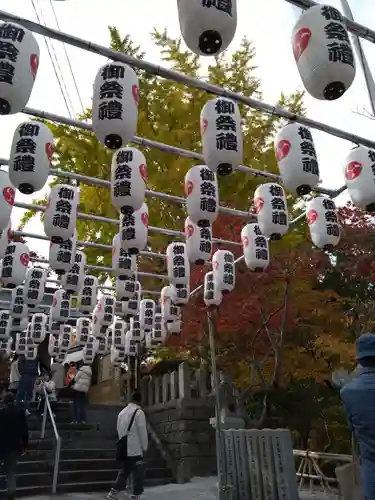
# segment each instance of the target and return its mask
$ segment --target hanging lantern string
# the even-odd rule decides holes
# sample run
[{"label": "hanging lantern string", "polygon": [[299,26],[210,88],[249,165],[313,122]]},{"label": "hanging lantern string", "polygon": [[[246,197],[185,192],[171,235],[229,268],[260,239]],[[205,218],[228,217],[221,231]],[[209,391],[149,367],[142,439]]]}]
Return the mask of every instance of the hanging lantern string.
[{"label": "hanging lantern string", "polygon": [[[367,27],[351,20],[343,16],[344,21],[349,31],[354,35],[364,39],[371,42],[371,43],[375,43],[375,31],[370,29]],[[284,0],[289,3],[304,10],[319,4],[312,0]]]}]

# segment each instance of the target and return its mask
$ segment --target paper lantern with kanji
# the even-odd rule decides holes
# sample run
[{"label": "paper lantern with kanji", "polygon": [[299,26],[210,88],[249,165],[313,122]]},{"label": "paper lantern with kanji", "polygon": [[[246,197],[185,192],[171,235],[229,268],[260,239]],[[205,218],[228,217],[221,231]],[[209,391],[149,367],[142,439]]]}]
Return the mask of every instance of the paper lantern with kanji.
[{"label": "paper lantern with kanji", "polygon": [[270,259],[268,239],[261,233],[259,225],[255,223],[249,223],[241,229],[241,239],[243,246],[244,259],[247,266],[251,271],[258,272],[262,272],[269,266]]},{"label": "paper lantern with kanji", "polygon": [[49,265],[59,276],[69,271],[73,265],[75,261],[76,248],[77,242],[77,233],[75,229],[73,237],[67,239],[59,243],[50,242],[49,255]]},{"label": "paper lantern with kanji", "polygon": [[188,260],[192,263],[198,265],[202,265],[210,259],[212,251],[212,226],[200,227],[195,223],[188,216],[185,221],[185,227],[186,249]]},{"label": "paper lantern with kanji", "polygon": [[35,121],[29,121],[19,124],[15,131],[11,148],[9,163],[9,176],[12,183],[22,194],[31,194],[42,189],[46,183],[51,165],[53,150],[53,136],[48,126],[43,123]]},{"label": "paper lantern with kanji", "polygon": [[164,327],[163,321],[162,314],[158,313],[156,315],[155,313],[154,323],[154,327],[152,331],[152,339],[153,343],[158,344],[162,344],[165,342],[167,333]]},{"label": "paper lantern with kanji", "polygon": [[289,225],[287,204],[284,190],[280,185],[273,183],[266,183],[258,185],[254,193],[254,205],[257,216],[258,224],[263,235],[273,240],[278,240],[288,231]]},{"label": "paper lantern with kanji", "polygon": [[0,43],[3,48],[2,56],[0,86],[0,115],[5,115],[19,113],[27,106],[34,84],[38,69],[40,52],[38,43],[33,33],[22,26],[17,24],[4,21],[0,23]]},{"label": "paper lantern with kanji", "polygon": [[345,183],[348,189],[349,196],[354,204],[360,208],[371,212],[375,212],[375,151],[364,146],[355,146],[346,158],[344,164]]},{"label": "paper lantern with kanji", "polygon": [[206,102],[201,112],[200,121],[203,155],[206,165],[214,172],[221,176],[228,175],[239,165],[243,162],[243,138],[241,126],[241,115],[237,104],[232,100],[222,97],[217,97]]},{"label": "paper lantern with kanji", "polygon": [[128,148],[122,148],[115,152],[112,159],[111,172],[111,197],[113,206],[120,212],[124,214],[130,214],[140,209],[145,199],[145,193],[147,178],[147,168],[145,156],[136,148],[130,147]]},{"label": "paper lantern with kanji", "polygon": [[49,336],[48,353],[51,357],[51,358],[55,358],[59,355],[60,351],[59,346],[59,339],[55,337],[52,335]]},{"label": "paper lantern with kanji", "polygon": [[127,356],[133,357],[137,357],[139,353],[139,346],[138,342],[133,339],[131,331],[126,332],[125,341],[125,349]]},{"label": "paper lantern with kanji", "polygon": [[168,322],[166,325],[167,337],[171,334],[175,336],[180,334],[181,333],[182,323],[180,316],[178,316],[178,318],[171,322]]},{"label": "paper lantern with kanji", "polygon": [[81,317],[77,319],[76,326],[76,344],[80,346],[82,345],[86,345],[89,339],[91,327],[91,322],[89,318],[88,318]]},{"label": "paper lantern with kanji", "polygon": [[204,291],[203,296],[204,302],[207,307],[218,307],[221,303],[223,298],[222,293],[219,287],[218,283],[215,282],[214,276],[214,272],[209,272],[205,274],[204,281]]},{"label": "paper lantern with kanji", "polygon": [[234,256],[232,252],[225,250],[217,250],[213,255],[212,261],[212,265],[214,276],[215,281],[223,294],[230,292],[234,289],[235,283],[235,273]]},{"label": "paper lantern with kanji", "polygon": [[11,337],[10,339],[6,339],[0,340],[0,359],[8,359],[10,356],[12,352],[12,346],[13,340]]},{"label": "paper lantern with kanji", "polygon": [[97,347],[97,343],[96,339],[92,336],[91,335],[86,345],[84,346],[83,351],[83,355],[82,360],[83,358],[83,363],[87,365],[91,365],[94,362],[96,354]]},{"label": "paper lantern with kanji", "polygon": [[62,286],[67,292],[72,293],[76,293],[80,291],[84,286],[85,274],[86,256],[84,252],[80,250],[76,250],[75,257],[73,265],[69,271],[62,275],[61,282]]},{"label": "paper lantern with kanji", "polygon": [[336,100],[342,96],[354,81],[356,70],[355,60],[351,43],[344,20],[341,14],[336,8],[326,5],[316,5],[303,12],[293,29],[292,38],[293,53],[301,79],[307,92],[313,97],[320,100]]},{"label": "paper lantern with kanji", "polygon": [[117,348],[125,345],[125,339],[126,333],[128,329],[128,326],[126,322],[122,320],[117,320],[112,324],[114,325],[111,325],[113,329],[113,345]]},{"label": "paper lantern with kanji", "polygon": [[128,277],[132,278],[136,275],[137,269],[137,259],[136,255],[132,254],[131,255],[127,252],[121,247],[121,236],[118,232],[114,237],[112,241],[112,266],[116,275],[120,280],[124,280]]},{"label": "paper lantern with kanji", "polygon": [[204,1],[200,0],[179,0],[177,3],[180,28],[182,36],[189,49],[197,55],[212,56],[216,56],[228,48],[234,37],[237,25],[237,0]]},{"label": "paper lantern with kanji", "polygon": [[70,316],[71,302],[71,298],[70,294],[63,289],[59,289],[54,292],[50,312],[51,319],[54,321],[63,322],[69,318]]},{"label": "paper lantern with kanji", "polygon": [[28,318],[28,307],[24,299],[24,287],[21,285],[13,289],[11,293],[10,308],[10,315],[14,318],[22,319],[23,318]]},{"label": "paper lantern with kanji", "polygon": [[58,336],[60,332],[61,321],[58,321],[52,318],[50,314],[49,317],[48,329],[50,334],[53,335]]},{"label": "paper lantern with kanji", "polygon": [[110,359],[111,363],[115,368],[117,367],[121,367],[122,364],[125,360],[127,355],[126,354],[125,343],[124,345],[118,348],[114,346],[111,347],[110,354]]},{"label": "paper lantern with kanji", "polygon": [[314,198],[306,203],[306,217],[309,227],[311,240],[316,247],[323,249],[330,249],[334,247],[339,243],[340,237],[340,229],[339,222],[334,201],[329,198],[322,196]]},{"label": "paper lantern with kanji", "polygon": [[2,282],[6,288],[14,288],[17,286],[22,284],[25,278],[26,273],[30,258],[28,245],[20,242],[10,242],[7,246],[4,258],[2,264],[2,271],[1,278]]},{"label": "paper lantern with kanji", "polygon": [[8,339],[10,335],[10,324],[12,320],[9,310],[0,310],[0,339]]},{"label": "paper lantern with kanji", "polygon": [[16,318],[12,316],[11,329],[11,333],[17,333],[27,328],[28,322],[28,317],[18,318]]},{"label": "paper lantern with kanji", "polygon": [[170,285],[171,291],[172,289],[171,298],[173,304],[180,306],[186,305],[187,304],[189,300],[190,288],[189,284],[177,284],[173,285]]},{"label": "paper lantern with kanji", "polygon": [[98,321],[101,325],[109,326],[113,322],[115,311],[115,300],[113,296],[107,294],[101,296],[98,301],[97,305],[94,312],[97,315]]},{"label": "paper lantern with kanji", "polygon": [[92,109],[92,127],[95,134],[98,139],[102,144],[111,149],[118,149],[132,140],[136,133],[138,118],[138,106],[140,97],[139,92],[139,85],[138,78],[134,70],[129,66],[120,62],[111,61],[100,68],[96,76],[94,83]]},{"label": "paper lantern with kanji", "polygon": [[154,301],[150,299],[144,299],[140,301],[139,318],[141,328],[145,331],[152,331],[154,325],[154,321],[155,311],[156,305]]},{"label": "paper lantern with kanji", "polygon": [[130,278],[126,280],[116,280],[115,286],[116,294],[117,297],[119,301],[122,301],[131,299],[135,296],[136,292],[136,283],[135,279],[130,279]]},{"label": "paper lantern with kanji", "polygon": [[25,354],[27,347],[26,348],[27,337],[28,335],[26,329],[25,330],[20,332],[16,334],[15,349],[16,354],[21,355],[21,354]]},{"label": "paper lantern with kanji", "polygon": [[144,337],[144,329],[142,328],[140,314],[138,314],[131,318],[130,319],[129,325],[130,338],[136,342],[140,342],[143,341]]},{"label": "paper lantern with kanji", "polygon": [[44,231],[47,237],[54,243],[59,243],[73,237],[75,230],[77,217],[77,213],[79,201],[79,192],[77,187],[67,184],[58,184],[51,187],[49,196],[44,215]]},{"label": "paper lantern with kanji", "polygon": [[274,143],[275,154],[283,184],[285,188],[292,193],[300,196],[308,194],[319,182],[319,169],[316,152],[312,135],[309,129],[295,122],[290,122],[279,131],[275,138]]},{"label": "paper lantern with kanji", "polygon": [[97,277],[90,275],[85,275],[83,282],[83,286],[80,290],[78,296],[78,307],[81,312],[85,314],[89,314],[93,311],[97,301],[98,285],[99,285]]},{"label": "paper lantern with kanji", "polygon": [[131,255],[136,255],[146,247],[148,235],[148,206],[144,203],[140,209],[135,211],[133,214],[123,214],[120,218],[120,233],[121,246],[125,251]]},{"label": "paper lantern with kanji", "polygon": [[42,302],[44,296],[47,277],[47,269],[32,267],[28,269],[27,268],[24,286],[24,298],[25,302],[29,307],[33,307],[38,304]]},{"label": "paper lantern with kanji", "polygon": [[48,323],[48,316],[42,313],[33,314],[31,321],[30,336],[36,345],[41,344],[44,340],[46,336],[46,331]]},{"label": "paper lantern with kanji", "polygon": [[72,326],[66,324],[62,324],[60,327],[59,342],[59,348],[60,352],[64,352],[65,353],[72,347],[73,343],[73,330]]},{"label": "paper lantern with kanji", "polygon": [[189,261],[187,256],[186,245],[185,243],[178,242],[174,242],[169,244],[166,251],[167,266],[167,270],[168,276],[170,283],[175,284],[188,284],[190,276],[190,266]]},{"label": "paper lantern with kanji", "polygon": [[[5,230],[3,229],[9,228],[11,215],[13,208],[15,200],[15,189],[11,182],[7,171],[0,169],[0,230]],[[1,105],[1,98],[0,100],[0,107]]]},{"label": "paper lantern with kanji", "polygon": [[216,174],[206,166],[202,165],[192,167],[185,176],[184,185],[186,200],[186,205],[188,217],[196,224],[201,227],[207,227],[213,224],[217,218],[219,206],[219,192]]},{"label": "paper lantern with kanji", "polygon": [[108,325],[104,325],[99,322],[97,313],[95,308],[92,319],[92,335],[97,339],[101,338],[105,338],[105,337],[107,333]]},{"label": "paper lantern with kanji", "polygon": [[107,344],[107,353],[111,351],[110,350],[113,344],[114,334],[114,326],[115,325],[111,324],[107,331],[107,336],[106,340]]},{"label": "paper lantern with kanji", "polygon": [[160,302],[161,312],[164,322],[168,322],[176,320],[174,313],[175,311],[172,310],[173,304],[172,300],[173,296],[173,290],[172,286],[166,286],[161,289]]},{"label": "paper lantern with kanji", "polygon": [[12,231],[11,230],[11,221],[9,221],[7,226],[4,230],[0,230],[0,259],[2,259],[5,255],[6,249],[11,240]]}]

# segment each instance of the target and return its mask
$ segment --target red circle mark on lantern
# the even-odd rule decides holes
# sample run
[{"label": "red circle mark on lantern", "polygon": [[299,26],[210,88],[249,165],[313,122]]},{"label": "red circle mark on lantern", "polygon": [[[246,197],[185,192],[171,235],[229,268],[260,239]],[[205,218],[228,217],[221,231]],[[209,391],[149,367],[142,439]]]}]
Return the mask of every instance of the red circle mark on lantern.
[{"label": "red circle mark on lantern", "polygon": [[34,80],[34,82],[38,71],[39,63],[39,58],[37,54],[32,54],[30,57],[30,69]]},{"label": "red circle mark on lantern", "polygon": [[301,56],[306,49],[307,49],[312,33],[309,28],[301,28],[295,35],[293,43],[293,51],[294,57],[296,62],[298,62]]},{"label": "red circle mark on lantern", "polygon": [[30,257],[28,253],[24,253],[20,255],[20,261],[23,266],[27,267],[29,263],[30,259]]},{"label": "red circle mark on lantern", "polygon": [[348,180],[354,180],[358,177],[360,176],[363,167],[361,163],[356,161],[352,161],[346,166],[345,173],[345,178]]},{"label": "red circle mark on lantern", "polygon": [[139,89],[137,85],[135,84],[133,85],[132,86],[132,94],[135,102],[137,106],[139,105],[140,97]]},{"label": "red circle mark on lantern", "polygon": [[185,189],[185,196],[189,196],[193,191],[194,187],[194,183],[192,181],[189,181],[185,182],[184,191]]},{"label": "red circle mark on lantern", "polygon": [[245,248],[248,247],[249,243],[249,238],[246,236],[244,236],[241,238],[242,240],[243,245]]},{"label": "red circle mark on lantern", "polygon": [[255,212],[258,214],[262,209],[264,205],[264,199],[261,197],[257,197],[255,198],[254,199],[254,204]]},{"label": "red circle mark on lantern", "polygon": [[165,304],[167,301],[167,297],[164,295],[163,294],[162,300],[162,304]]},{"label": "red circle mark on lantern", "polygon": [[8,186],[3,189],[3,196],[6,202],[12,206],[14,205],[15,197],[15,191],[13,187],[9,186]]},{"label": "red circle mark on lantern", "polygon": [[[102,311],[102,304],[100,301],[98,304],[97,311],[100,312]],[[96,315],[95,318],[96,320]]]},{"label": "red circle mark on lantern", "polygon": [[317,220],[319,216],[317,211],[313,209],[310,209],[306,214],[306,218],[309,225],[313,224]]},{"label": "red circle mark on lantern", "polygon": [[55,307],[57,305],[57,301],[56,297],[53,297],[52,306],[53,307]]},{"label": "red circle mark on lantern", "polygon": [[139,171],[142,178],[145,183],[147,183],[148,179],[148,177],[147,166],[145,164],[141,164],[139,167]]},{"label": "red circle mark on lantern", "polygon": [[48,159],[50,163],[52,162],[53,152],[53,144],[48,142],[48,143],[45,144],[45,149],[47,156]]},{"label": "red circle mark on lantern", "polygon": [[201,122],[201,131],[203,135],[206,131],[208,126],[208,120],[204,119]]},{"label": "red circle mark on lantern", "polygon": [[214,262],[213,260],[213,269],[216,270],[219,268],[219,263],[216,259]]},{"label": "red circle mark on lantern", "polygon": [[148,227],[148,224],[149,220],[147,212],[143,212],[141,215],[141,220],[145,227]]},{"label": "red circle mark on lantern", "polygon": [[279,162],[286,157],[289,153],[291,149],[291,143],[287,140],[282,140],[277,144],[276,149],[276,158],[278,162]]},{"label": "red circle mark on lantern", "polygon": [[190,238],[194,233],[194,227],[192,225],[188,224],[185,228],[185,234],[186,238]]}]

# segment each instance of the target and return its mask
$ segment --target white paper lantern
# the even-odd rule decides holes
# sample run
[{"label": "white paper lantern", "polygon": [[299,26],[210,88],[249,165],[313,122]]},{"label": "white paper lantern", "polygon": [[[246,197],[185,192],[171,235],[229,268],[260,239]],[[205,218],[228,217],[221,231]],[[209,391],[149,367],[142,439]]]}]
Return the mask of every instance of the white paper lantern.
[{"label": "white paper lantern", "polygon": [[85,274],[86,256],[82,250],[76,250],[75,256],[74,263],[70,270],[62,276],[61,281],[62,286],[67,292],[72,293],[76,293],[80,291],[84,286]]},{"label": "white paper lantern", "polygon": [[234,256],[232,252],[225,250],[217,250],[213,255],[212,261],[212,265],[214,276],[215,281],[223,294],[230,292],[234,289],[235,283],[235,273]]},{"label": "white paper lantern", "polygon": [[0,341],[0,359],[8,359],[10,356],[12,351],[11,346],[12,348],[13,339],[9,338],[11,339],[5,340],[7,339],[1,340]]},{"label": "white paper lantern", "polygon": [[145,199],[145,192],[147,180],[147,166],[145,157],[142,152],[135,148],[130,147],[128,148],[122,148],[115,152],[112,159],[111,172],[111,197],[113,206],[119,211],[124,214],[131,214],[136,210],[140,209]]},{"label": "white paper lantern", "polygon": [[125,360],[126,358],[126,353],[125,344],[119,348],[117,348],[114,346],[111,347],[110,354],[110,360],[112,365],[116,368],[116,367],[120,367]]},{"label": "white paper lantern", "polygon": [[86,345],[89,339],[91,327],[91,322],[89,318],[81,317],[77,319],[76,326],[76,345],[82,346]]},{"label": "white paper lantern", "polygon": [[9,338],[10,334],[10,328],[9,324],[11,321],[10,311],[8,310],[0,310],[0,340],[5,340]]},{"label": "white paper lantern", "polygon": [[48,316],[42,313],[33,314],[31,321],[30,335],[36,345],[41,344],[44,340],[46,336],[46,330],[48,323]]},{"label": "white paper lantern", "polygon": [[78,304],[79,310],[85,314],[89,314],[93,311],[97,301],[98,285],[99,285],[97,277],[90,275],[86,275],[83,282],[83,286],[79,292],[78,297]]},{"label": "white paper lantern", "polygon": [[129,330],[126,334],[125,339],[125,349],[127,356],[134,357],[138,356],[139,350],[139,344],[132,338],[132,334]]},{"label": "white paper lantern", "polygon": [[17,286],[22,284],[25,278],[26,273],[30,258],[28,245],[20,242],[10,242],[7,246],[5,254],[2,263],[2,269],[1,280],[5,287],[10,288],[14,288]]},{"label": "white paper lantern", "polygon": [[185,227],[186,249],[188,260],[197,265],[202,265],[210,259],[212,251],[212,230],[211,226],[204,227],[200,227],[188,217],[185,219]]},{"label": "white paper lantern", "polygon": [[219,287],[214,278],[214,272],[209,272],[205,274],[204,281],[204,294],[203,294],[205,305],[208,307],[217,307],[221,304],[222,300],[222,292]]},{"label": "white paper lantern", "polygon": [[11,240],[12,233],[11,228],[11,222],[9,219],[8,225],[5,229],[1,230],[0,231],[0,259],[1,259],[5,256],[5,252],[7,247]]},{"label": "white paper lantern", "polygon": [[186,200],[187,213],[190,219],[196,224],[201,227],[207,227],[213,224],[217,218],[219,206],[219,192],[216,174],[206,166],[194,166],[186,173],[184,184]]},{"label": "white paper lantern", "polygon": [[168,322],[166,325],[167,332],[167,336],[172,335],[176,336],[180,334],[181,333],[182,323],[181,319],[179,318],[171,322]]},{"label": "white paper lantern", "polygon": [[348,189],[349,196],[354,204],[360,208],[371,212],[375,212],[375,151],[364,146],[357,146],[351,150],[344,163],[344,169],[345,183]]},{"label": "white paper lantern", "polygon": [[301,79],[307,92],[316,99],[325,100],[335,100],[341,97],[354,81],[356,70],[355,61],[352,47],[343,17],[336,8],[326,5],[316,5],[303,12],[293,29],[292,42],[294,56]]},{"label": "white paper lantern", "polygon": [[97,305],[93,313],[96,314],[98,319],[96,320],[102,325],[109,326],[113,322],[115,311],[115,300],[113,296],[107,294],[101,296],[98,301]]},{"label": "white paper lantern", "polygon": [[274,144],[275,153],[283,184],[286,189],[291,192],[300,196],[308,194],[319,182],[319,169],[315,147],[312,135],[309,129],[295,122],[291,122],[282,128],[275,137]]},{"label": "white paper lantern", "polygon": [[136,283],[135,279],[131,279],[129,278],[126,280],[116,280],[115,288],[116,292],[116,295],[119,301],[123,301],[126,300],[131,299],[135,296],[136,292]]},{"label": "white paper lantern", "polygon": [[75,261],[76,248],[77,242],[77,233],[75,229],[73,237],[63,241],[59,243],[50,242],[49,255],[49,265],[59,276],[69,271],[73,265]]},{"label": "white paper lantern", "polygon": [[108,349],[107,337],[107,333],[106,331],[106,335],[97,339],[97,345],[96,354],[99,356],[103,356],[107,353]]},{"label": "white paper lantern", "polygon": [[190,276],[190,266],[189,261],[187,256],[186,245],[185,243],[178,242],[174,242],[169,244],[166,251],[167,267],[168,276],[169,280],[172,284],[188,284]]},{"label": "white paper lantern", "polygon": [[54,292],[53,296],[52,305],[50,311],[50,315],[53,321],[63,322],[70,317],[71,301],[70,294],[63,289],[59,289]]},{"label": "white paper lantern", "polygon": [[28,318],[28,307],[24,299],[24,287],[21,285],[13,289],[11,293],[10,308],[9,310],[12,317],[17,319]]},{"label": "white paper lantern", "polygon": [[268,266],[270,262],[269,247],[268,241],[266,237],[262,235],[259,225],[255,223],[250,223],[242,228],[241,235],[241,239],[243,246],[244,259],[247,266],[251,271],[258,272],[264,271]]},{"label": "white paper lantern", "polygon": [[51,187],[49,196],[44,215],[44,231],[47,237],[55,243],[59,243],[73,237],[76,225],[77,213],[79,201],[79,192],[77,187],[67,184],[58,184]]},{"label": "white paper lantern", "polygon": [[49,355],[53,358],[56,358],[59,354],[59,339],[56,337],[52,335],[50,335],[49,340],[48,351]]},{"label": "white paper lantern", "polygon": [[183,38],[189,49],[197,55],[212,56],[216,56],[228,48],[234,37],[237,25],[237,0],[204,1],[200,0],[179,0],[177,3],[178,9],[180,29]]},{"label": "white paper lantern", "polygon": [[171,312],[173,294],[173,290],[172,286],[166,286],[161,289],[160,302],[161,312],[163,319],[164,322],[170,321],[174,321],[174,317]]},{"label": "white paper lantern", "polygon": [[139,321],[141,328],[145,331],[152,331],[154,325],[154,321],[155,311],[156,305],[154,301],[150,299],[144,299],[140,301]]},{"label": "white paper lantern", "polygon": [[49,316],[48,330],[51,335],[58,336],[60,332],[61,321],[58,321],[52,318],[51,313]]},{"label": "white paper lantern", "polygon": [[38,352],[38,348],[33,341],[33,339],[29,338],[27,338],[26,343],[25,359],[28,360],[34,360],[37,358]]},{"label": "white paper lantern", "polygon": [[338,222],[338,218],[334,201],[326,197],[319,196],[306,203],[306,217],[309,227],[311,239],[315,246],[322,249],[330,249],[334,247],[339,243],[340,237],[340,227]]},{"label": "white paper lantern", "polygon": [[127,332],[128,326],[126,322],[121,320],[117,320],[112,324],[114,325],[111,325],[113,329],[113,345],[117,348],[123,346],[124,348],[125,344],[126,332]]},{"label": "white paper lantern", "polygon": [[163,321],[162,314],[158,313],[156,315],[155,313],[154,323],[154,327],[152,333],[152,342],[156,344],[162,344],[165,342],[167,333],[164,327]]},{"label": "white paper lantern", "polygon": [[42,189],[47,182],[53,154],[53,136],[48,126],[43,123],[35,121],[28,121],[22,123],[16,128],[12,143],[9,161],[9,176],[12,183],[22,194],[31,194]]},{"label": "white paper lantern", "polygon": [[62,324],[60,328],[59,343],[59,350],[61,353],[65,353],[72,347],[73,341],[73,331],[72,326],[66,324]]},{"label": "white paper lantern", "polygon": [[124,250],[121,245],[121,236],[118,232],[114,237],[112,241],[112,266],[116,275],[119,279],[124,280],[128,277],[132,278],[135,277],[137,270],[137,257],[133,254],[131,255]]},{"label": "white paper lantern", "polygon": [[95,359],[97,347],[97,342],[95,338],[91,336],[89,339],[88,343],[84,346],[83,351],[83,363],[89,365],[93,363]]},{"label": "white paper lantern", "polygon": [[232,100],[222,97],[208,100],[201,111],[200,121],[203,155],[206,165],[214,172],[221,176],[228,175],[239,165],[243,162],[243,138],[241,126],[241,115],[237,104]]},{"label": "white paper lantern", "polygon": [[139,312],[139,308],[140,300],[136,294],[135,298],[124,300],[121,302],[122,314],[127,318],[134,316]]},{"label": "white paper lantern", "polygon": [[27,331],[25,330],[16,334],[15,350],[16,354],[20,355],[25,353],[26,349],[27,335]]},{"label": "white paper lantern", "polygon": [[92,325],[92,334],[96,339],[105,338],[107,333],[108,325],[104,325],[99,322],[98,320],[98,316],[94,310]]},{"label": "white paper lantern", "polygon": [[111,348],[113,344],[114,338],[114,326],[113,324],[108,327],[107,334],[107,353],[110,353]]},{"label": "white paper lantern", "polygon": [[140,209],[135,211],[133,214],[122,214],[120,220],[120,232],[121,246],[125,251],[131,255],[136,255],[146,247],[148,235],[148,206],[144,203]]},{"label": "white paper lantern", "polygon": [[170,286],[172,291],[171,296],[172,303],[179,306],[185,305],[189,302],[190,287],[189,285],[181,284],[176,284],[171,286]]},{"label": "white paper lantern", "polygon": [[97,74],[94,82],[92,112],[92,124],[93,130],[98,139],[102,144],[111,149],[117,149],[131,141],[136,133],[138,119],[139,89],[139,84],[137,76],[134,70],[129,66],[120,62],[113,62],[111,61],[100,68]]},{"label": "white paper lantern", "polygon": [[131,339],[135,342],[140,342],[144,340],[144,330],[142,327],[140,319],[140,314],[138,314],[131,318],[130,317],[129,330],[129,335]]},{"label": "white paper lantern", "polygon": [[17,24],[6,22],[0,22],[0,42],[3,49],[1,60],[2,60],[0,82],[0,115],[5,115],[19,113],[26,107],[30,97],[38,70],[40,53],[38,44],[32,32]]},{"label": "white paper lantern", "polygon": [[33,307],[38,304],[42,302],[44,296],[47,277],[47,269],[32,267],[27,269],[25,278],[24,289],[24,298],[25,302],[29,307]]},{"label": "white paper lantern", "polygon": [[287,205],[284,189],[280,185],[273,183],[265,183],[259,185],[254,192],[254,205],[260,229],[263,235],[273,240],[278,240],[288,231],[289,225]]},{"label": "white paper lantern", "polygon": [[26,329],[28,324],[28,317],[18,318],[16,318],[12,316],[12,319],[10,327],[11,333],[11,334],[16,333],[17,333]]},{"label": "white paper lantern", "polygon": [[[3,230],[9,228],[11,215],[13,208],[15,200],[15,189],[11,182],[7,171],[0,169],[0,230]],[[1,91],[1,74],[0,76],[0,93]],[[0,99],[0,109],[1,107],[1,97]]]}]

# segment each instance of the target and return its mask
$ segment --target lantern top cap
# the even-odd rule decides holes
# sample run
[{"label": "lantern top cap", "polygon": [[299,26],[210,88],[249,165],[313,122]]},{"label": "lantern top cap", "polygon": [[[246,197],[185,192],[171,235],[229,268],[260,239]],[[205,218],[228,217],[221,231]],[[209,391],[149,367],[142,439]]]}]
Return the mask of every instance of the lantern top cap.
[{"label": "lantern top cap", "polygon": [[364,359],[371,357],[375,357],[375,334],[373,333],[362,334],[356,341],[357,354],[356,358],[358,362]]}]

